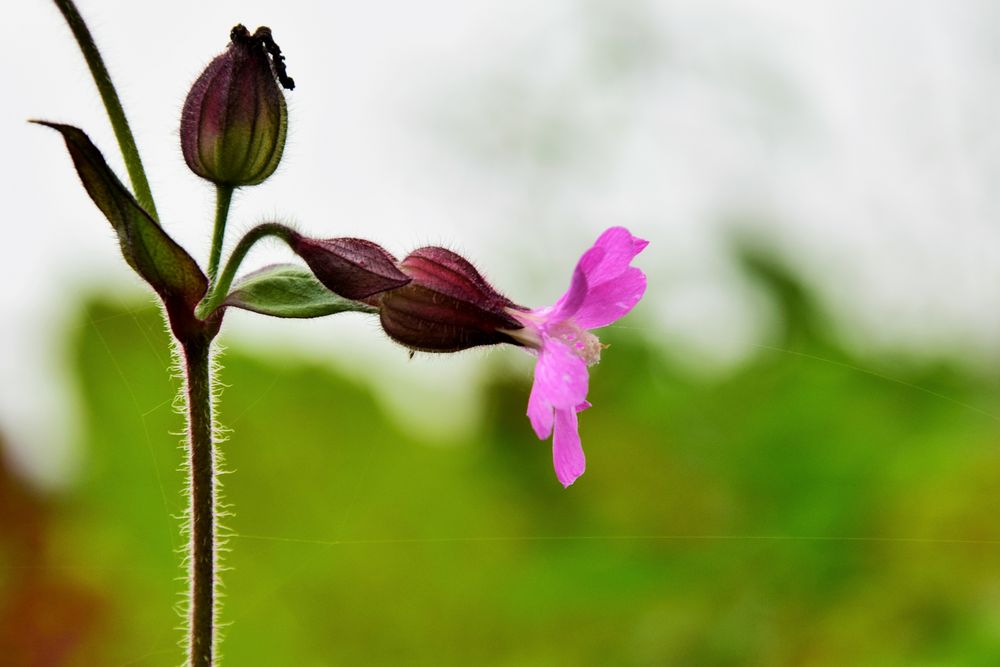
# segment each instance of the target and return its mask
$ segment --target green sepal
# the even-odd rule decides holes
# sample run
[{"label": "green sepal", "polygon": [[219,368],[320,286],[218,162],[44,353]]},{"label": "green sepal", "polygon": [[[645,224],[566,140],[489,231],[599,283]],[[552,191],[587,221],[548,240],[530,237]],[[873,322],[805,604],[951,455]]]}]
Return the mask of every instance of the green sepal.
[{"label": "green sepal", "polygon": [[31,121],[59,131],[64,139],[78,174],[89,195],[114,228],[125,260],[162,298],[169,311],[175,312],[178,307],[191,314],[207,290],[207,279],[192,257],[164,231],[142,207],[109,167],[100,152],[84,132],[73,126],[43,121]]},{"label": "green sepal", "polygon": [[379,311],[370,305],[338,296],[325,287],[307,268],[292,264],[277,264],[266,267],[247,275],[237,282],[222,304],[280,318],[315,318],[342,312],[358,312],[374,314]]}]

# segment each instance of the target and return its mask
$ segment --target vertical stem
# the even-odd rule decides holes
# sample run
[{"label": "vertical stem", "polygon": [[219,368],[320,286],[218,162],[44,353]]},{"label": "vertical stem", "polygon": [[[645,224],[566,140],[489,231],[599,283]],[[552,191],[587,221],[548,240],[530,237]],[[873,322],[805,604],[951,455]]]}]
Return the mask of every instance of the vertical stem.
[{"label": "vertical stem", "polygon": [[234,186],[220,184],[216,186],[217,192],[217,202],[212,243],[207,271],[207,275],[210,283],[214,283],[220,261],[227,219],[234,190]]},{"label": "vertical stem", "polygon": [[210,366],[210,339],[199,336],[194,340],[183,344],[186,368],[190,479],[189,497],[190,505],[189,583],[190,589],[188,628],[188,654],[190,667],[212,667],[214,646],[216,541],[215,534],[216,473],[212,438],[213,434],[212,400]]},{"label": "vertical stem", "polygon": [[94,40],[87,26],[72,0],[54,0],[71,30],[81,50],[97,86],[118,142],[138,202],[155,220],[159,220],[151,191],[134,138],[116,90]]}]

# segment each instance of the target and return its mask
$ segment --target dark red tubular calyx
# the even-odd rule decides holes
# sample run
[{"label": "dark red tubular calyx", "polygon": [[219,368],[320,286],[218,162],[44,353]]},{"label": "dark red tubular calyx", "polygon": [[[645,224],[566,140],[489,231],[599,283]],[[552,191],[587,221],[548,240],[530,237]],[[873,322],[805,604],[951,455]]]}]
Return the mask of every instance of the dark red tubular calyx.
[{"label": "dark red tubular calyx", "polygon": [[470,262],[452,251],[438,247],[425,247],[412,252],[398,266],[412,281],[404,287],[385,292],[379,298],[381,326],[391,338],[412,349],[433,352],[453,352],[477,346],[504,343],[519,344],[503,331],[518,329],[523,326],[507,312],[507,308],[519,308],[490,285]]}]

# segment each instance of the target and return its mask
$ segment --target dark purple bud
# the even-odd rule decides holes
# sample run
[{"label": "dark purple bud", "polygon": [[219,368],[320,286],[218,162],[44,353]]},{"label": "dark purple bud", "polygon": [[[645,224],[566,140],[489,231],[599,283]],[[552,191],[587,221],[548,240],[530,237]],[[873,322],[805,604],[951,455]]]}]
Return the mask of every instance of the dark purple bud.
[{"label": "dark purple bud", "polygon": [[351,238],[313,239],[292,233],[288,240],[290,246],[307,264],[319,281],[331,291],[347,299],[362,300],[379,293],[406,285],[411,279],[396,266],[396,259],[379,245],[363,239]]},{"label": "dark purple bud", "polygon": [[400,263],[399,268],[413,280],[408,285],[382,294],[379,299],[381,325],[391,338],[412,349],[433,352],[452,352],[477,346],[504,343],[518,344],[503,331],[521,329],[522,325],[505,310],[518,307],[491,287],[470,262],[453,252],[439,247],[424,247],[413,252]]},{"label": "dark purple bud", "polygon": [[288,89],[294,88],[294,81],[287,77],[283,58],[267,27],[260,27],[252,36],[242,24],[231,30],[231,42],[226,51],[215,58],[198,78],[188,95],[183,108],[180,133],[182,150],[186,163],[198,175],[219,185],[238,186],[259,184],[274,172],[282,155],[287,129],[287,107],[278,83]]}]

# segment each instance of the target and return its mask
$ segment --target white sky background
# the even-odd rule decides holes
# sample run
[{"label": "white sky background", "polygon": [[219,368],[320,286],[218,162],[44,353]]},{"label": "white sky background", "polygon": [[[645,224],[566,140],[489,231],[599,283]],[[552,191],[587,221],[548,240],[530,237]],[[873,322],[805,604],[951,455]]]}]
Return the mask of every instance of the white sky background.
[{"label": "white sky background", "polygon": [[[549,304],[563,292],[577,256],[604,227],[620,223],[653,242],[638,262],[651,277],[646,299],[629,323],[695,369],[726,369],[768,342],[767,303],[743,282],[727,254],[727,233],[748,224],[780,248],[840,318],[840,335],[872,359],[886,349],[941,355],[996,373],[1000,356],[1000,6],[988,1],[855,0],[835,2],[694,1],[680,2],[551,1],[191,2],[160,3],[80,0],[80,8],[96,36],[130,117],[165,226],[200,261],[208,255],[213,189],[186,171],[176,136],[183,97],[203,67],[225,47],[232,24],[270,25],[294,78],[288,147],[276,177],[239,195],[230,219],[229,247],[250,225],[275,216],[318,236],[358,235],[377,241],[398,255],[426,242],[446,245],[467,254],[503,292],[525,305]],[[66,326],[78,316],[78,299],[99,289],[130,299],[144,292],[121,258],[111,230],[81,188],[61,141],[53,132],[24,123],[34,117],[73,123],[87,131],[119,173],[125,175],[100,100],[71,35],[51,2],[18,2],[6,33],[6,91],[0,111],[3,240],[0,244],[0,424],[17,460],[45,482],[68,479],[78,459],[72,391],[63,374]],[[370,321],[352,316],[294,323],[231,312],[223,339],[263,347],[293,348],[374,380],[405,423],[444,434],[468,427],[476,417],[475,387],[485,368],[511,364],[529,386],[530,362],[513,350],[407,359]],[[247,269],[291,256],[273,247],[251,255]]]}]

